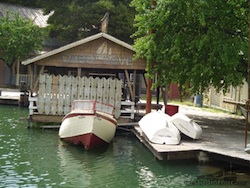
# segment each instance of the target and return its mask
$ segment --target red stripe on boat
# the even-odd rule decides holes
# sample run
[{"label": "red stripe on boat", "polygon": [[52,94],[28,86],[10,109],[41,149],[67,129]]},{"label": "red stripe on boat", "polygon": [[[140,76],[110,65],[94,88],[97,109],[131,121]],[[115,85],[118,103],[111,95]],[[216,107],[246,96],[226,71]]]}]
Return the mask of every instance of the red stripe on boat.
[{"label": "red stripe on boat", "polygon": [[68,142],[72,143],[76,145],[78,144],[82,144],[86,150],[90,150],[90,149],[108,145],[108,143],[98,137],[94,134],[93,133],[89,133],[87,134],[81,135],[65,138],[62,139]]}]

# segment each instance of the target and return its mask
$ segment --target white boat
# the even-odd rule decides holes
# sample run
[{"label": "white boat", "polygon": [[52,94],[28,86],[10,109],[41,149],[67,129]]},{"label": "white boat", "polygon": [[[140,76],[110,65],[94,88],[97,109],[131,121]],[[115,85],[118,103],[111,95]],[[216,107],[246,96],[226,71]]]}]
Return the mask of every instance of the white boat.
[{"label": "white boat", "polygon": [[176,127],[172,124],[168,124],[168,119],[169,121],[170,116],[161,111],[155,111],[157,112],[152,112],[147,114],[139,121],[139,125],[142,131],[149,141],[153,143],[160,144],[172,145],[176,145],[180,143],[180,133]]},{"label": "white boat", "polygon": [[244,151],[250,154],[250,144],[247,144],[246,149],[245,147]]},{"label": "white boat", "polygon": [[173,124],[180,132],[189,137],[193,139],[199,139],[201,137],[202,133],[202,129],[196,122],[185,115],[181,113],[177,113],[172,116],[171,116],[169,121],[168,122],[169,124]]},{"label": "white boat", "polygon": [[101,103],[93,100],[75,100],[72,105],[72,109],[70,113],[68,113],[63,119],[59,131],[59,137],[64,140],[74,144],[82,144],[86,150],[91,149],[95,147],[99,147],[104,145],[108,145],[112,140],[114,136],[116,131],[117,121],[113,116],[114,111],[114,107],[110,105]]},{"label": "white boat", "polygon": [[244,151],[250,154],[250,148],[245,148]]},{"label": "white boat", "polygon": [[[240,105],[240,109],[242,113],[245,118],[247,117],[247,109],[241,106]],[[250,125],[250,112],[248,112],[248,121]]]}]

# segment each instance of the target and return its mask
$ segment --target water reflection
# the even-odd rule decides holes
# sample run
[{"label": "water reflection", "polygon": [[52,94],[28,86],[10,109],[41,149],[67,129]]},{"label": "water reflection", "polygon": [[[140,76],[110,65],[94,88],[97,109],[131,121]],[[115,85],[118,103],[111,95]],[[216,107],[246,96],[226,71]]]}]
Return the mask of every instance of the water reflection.
[{"label": "water reflection", "polygon": [[58,149],[58,155],[60,162],[60,176],[61,174],[63,181],[61,182],[61,186],[62,185],[67,183],[68,186],[76,187],[80,184],[82,185],[89,186],[90,184],[90,178],[91,176],[88,171],[85,165],[80,160],[75,158],[73,154],[66,148],[62,146],[59,146]]},{"label": "water reflection", "polygon": [[82,187],[99,187],[104,185],[108,186],[108,179],[112,184],[112,177],[115,173],[114,172],[114,165],[111,160],[106,156],[110,154],[108,154],[107,149],[102,150],[86,151],[80,146],[75,146],[66,144],[63,142],[61,142],[58,148],[57,154],[59,158],[60,162],[60,175],[64,181],[60,183],[62,185],[67,184],[67,187],[80,187],[79,184]]}]

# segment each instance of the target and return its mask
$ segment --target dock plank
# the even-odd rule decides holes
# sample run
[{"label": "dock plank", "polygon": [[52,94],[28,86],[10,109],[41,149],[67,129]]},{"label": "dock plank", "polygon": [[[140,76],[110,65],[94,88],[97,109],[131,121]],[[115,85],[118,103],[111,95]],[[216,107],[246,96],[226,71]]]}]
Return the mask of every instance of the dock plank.
[{"label": "dock plank", "polygon": [[18,105],[19,104],[20,96],[0,96],[0,104],[11,105]]},{"label": "dock plank", "polygon": [[[163,145],[151,143],[144,135],[141,130],[139,126],[135,126],[135,130],[134,132],[139,139],[139,140],[143,142],[159,160],[166,159],[177,159],[181,158],[186,159],[190,153],[189,157],[197,158],[198,152],[204,151],[209,155],[211,154],[217,157],[219,156],[222,160],[233,162],[243,165],[246,165],[250,167],[250,155],[244,151],[244,143],[243,145],[244,137],[244,131],[242,130],[235,131],[228,129],[221,130],[217,129],[215,134],[213,129],[209,127],[205,127],[202,138],[199,140],[182,139],[179,145]],[[177,154],[181,154],[182,152],[183,156],[181,157]],[[170,155],[175,154],[172,156]]]}]

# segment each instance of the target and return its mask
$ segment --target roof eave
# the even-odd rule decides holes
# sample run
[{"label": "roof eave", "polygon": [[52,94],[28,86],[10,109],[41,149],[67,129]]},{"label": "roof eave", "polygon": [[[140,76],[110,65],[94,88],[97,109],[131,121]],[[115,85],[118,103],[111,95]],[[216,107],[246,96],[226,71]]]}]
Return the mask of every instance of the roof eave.
[{"label": "roof eave", "polygon": [[75,42],[69,44],[59,48],[46,53],[35,57],[21,62],[24,65],[28,65],[35,62],[40,60],[51,56],[62,52],[80,45],[97,39],[103,37],[128,49],[132,51],[134,51],[133,47],[130,45],[112,36],[105,33],[98,33],[98,34],[91,36]]}]

